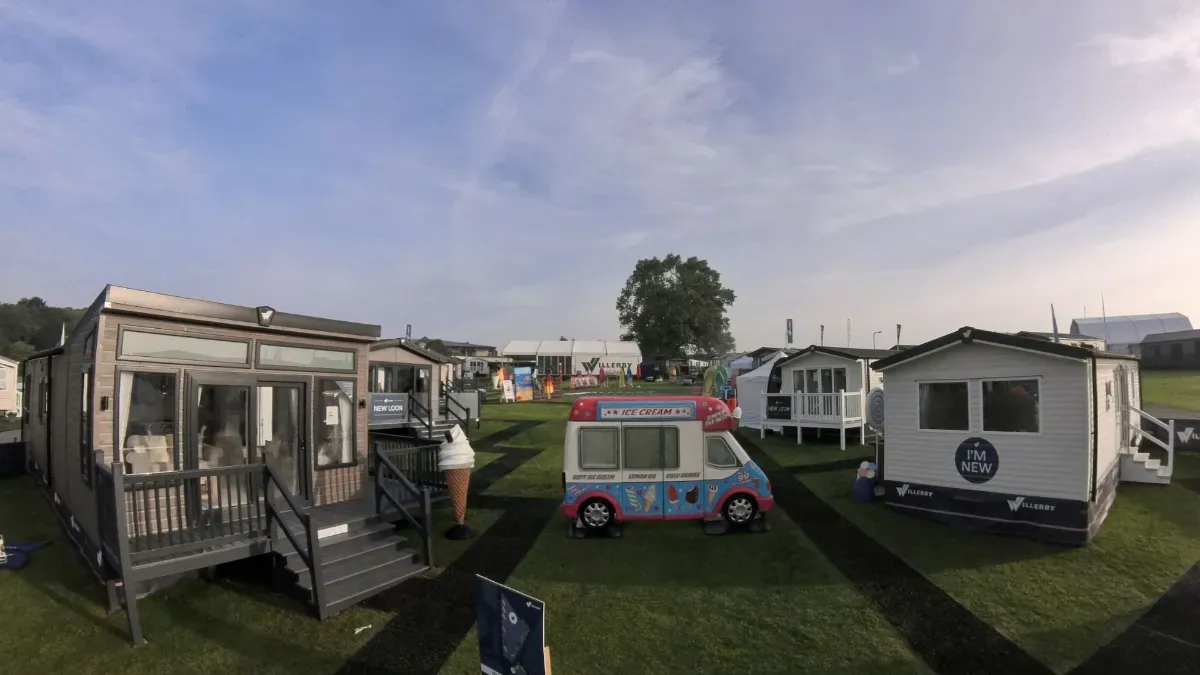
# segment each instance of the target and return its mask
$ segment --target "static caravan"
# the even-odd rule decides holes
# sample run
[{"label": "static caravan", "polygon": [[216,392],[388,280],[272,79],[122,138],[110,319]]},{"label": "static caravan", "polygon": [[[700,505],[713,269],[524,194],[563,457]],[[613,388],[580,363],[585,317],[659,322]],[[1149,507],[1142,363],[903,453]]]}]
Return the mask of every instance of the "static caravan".
[{"label": "static caravan", "polygon": [[447,357],[423,348],[411,341],[401,338],[378,341],[370,346],[368,425],[372,430],[405,429],[413,431],[416,436],[427,440],[441,438],[443,433],[455,424],[467,427],[470,421],[479,422],[479,398],[476,392],[453,392],[447,374],[456,357]]},{"label": "static caravan", "polygon": [[897,353],[887,350],[829,347],[813,345],[775,362],[774,368],[779,372],[781,388],[778,393],[763,393],[765,413],[761,419],[760,431],[793,429],[797,430],[797,441],[801,443],[804,429],[832,429],[840,431],[841,448],[845,448],[847,429],[858,430],[860,442],[865,441],[865,426],[864,407],[866,396],[870,389],[881,384],[880,376],[870,370],[871,363]]},{"label": "static caravan", "polygon": [[1138,449],[1141,420],[1162,424],[1142,411],[1138,359],[1039,339],[965,328],[871,364],[886,382],[884,442],[881,479],[887,504],[918,515],[986,531],[1019,534],[1071,544],[1084,544],[1096,533],[1113,502],[1119,482],[1169,483],[1173,465],[1174,444],[1144,437],[1165,452],[1160,459]]},{"label": "static caravan", "polygon": [[4,357],[0,355],[0,417],[17,415],[22,407],[19,401],[18,362]]}]

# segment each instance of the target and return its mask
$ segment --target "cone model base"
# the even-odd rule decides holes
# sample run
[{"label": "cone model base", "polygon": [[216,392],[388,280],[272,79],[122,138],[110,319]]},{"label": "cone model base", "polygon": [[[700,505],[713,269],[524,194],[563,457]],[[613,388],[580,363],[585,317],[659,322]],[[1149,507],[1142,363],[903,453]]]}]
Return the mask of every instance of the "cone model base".
[{"label": "cone model base", "polygon": [[465,540],[475,537],[476,533],[470,525],[465,523],[460,523],[449,528],[443,535],[448,539],[453,540]]}]

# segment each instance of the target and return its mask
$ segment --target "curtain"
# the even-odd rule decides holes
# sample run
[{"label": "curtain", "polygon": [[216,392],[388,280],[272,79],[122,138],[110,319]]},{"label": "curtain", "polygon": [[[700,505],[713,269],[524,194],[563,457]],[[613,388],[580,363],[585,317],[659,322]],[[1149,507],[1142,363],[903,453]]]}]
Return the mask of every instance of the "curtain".
[{"label": "curtain", "polygon": [[125,462],[125,448],[130,411],[132,404],[132,398],[134,373],[122,372],[120,378],[118,396],[118,437],[120,441],[119,446],[116,450],[117,456],[116,461]]},{"label": "curtain", "polygon": [[338,459],[340,463],[353,461],[354,444],[353,431],[353,402],[351,397],[343,395],[338,397],[339,412],[340,452]]}]

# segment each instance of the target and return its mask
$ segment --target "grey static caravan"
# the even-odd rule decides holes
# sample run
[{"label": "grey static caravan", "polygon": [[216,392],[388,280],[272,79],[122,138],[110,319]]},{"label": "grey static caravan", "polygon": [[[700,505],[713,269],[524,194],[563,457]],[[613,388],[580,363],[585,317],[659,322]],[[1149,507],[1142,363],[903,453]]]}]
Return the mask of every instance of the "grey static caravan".
[{"label": "grey static caravan", "polygon": [[[282,579],[290,579],[322,619],[427,569],[432,555],[427,535],[420,564],[402,534],[389,530],[395,515],[380,508],[383,497],[429,514],[430,492],[423,489],[420,503],[372,482],[367,469],[379,466],[380,450],[368,444],[367,411],[368,368],[380,326],[172,296],[109,285],[87,309],[62,346],[34,354],[24,361],[23,437],[29,466],[71,539],[108,592],[109,610],[127,609],[133,643],[143,642],[136,599],[185,575],[237,559],[273,554]],[[358,549],[327,550],[320,540],[368,527],[375,537],[391,538],[396,553],[383,565]],[[360,573],[352,587],[323,572],[325,557]]]},{"label": "grey static caravan", "polygon": [[1162,424],[1142,411],[1138,359],[1039,339],[965,328],[871,364],[886,380],[885,442],[880,471],[886,503],[912,513],[981,530],[1021,534],[1071,544],[1084,544],[1096,533],[1114,499],[1119,481],[1159,483],[1170,482],[1174,445],[1144,436],[1165,451],[1165,459],[1152,459],[1138,448],[1141,420]]},{"label": "grey static caravan", "polygon": [[864,407],[867,391],[880,384],[880,377],[869,368],[876,360],[895,355],[894,351],[884,350],[831,347],[814,345],[774,362],[774,371],[779,374],[780,392],[763,394],[765,415],[761,418],[760,432],[796,428],[798,443],[802,440],[804,428],[839,430],[842,449],[845,449],[846,430],[858,430],[861,443],[865,437]]}]

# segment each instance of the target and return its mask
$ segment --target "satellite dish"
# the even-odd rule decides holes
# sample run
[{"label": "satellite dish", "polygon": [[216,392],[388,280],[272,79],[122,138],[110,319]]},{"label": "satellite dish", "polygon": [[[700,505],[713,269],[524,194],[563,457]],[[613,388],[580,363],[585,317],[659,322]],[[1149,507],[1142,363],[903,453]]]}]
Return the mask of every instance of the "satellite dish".
[{"label": "satellite dish", "polygon": [[882,388],[876,387],[869,392],[866,401],[866,409],[865,414],[867,424],[877,431],[883,431],[885,417],[884,412],[884,392]]}]

